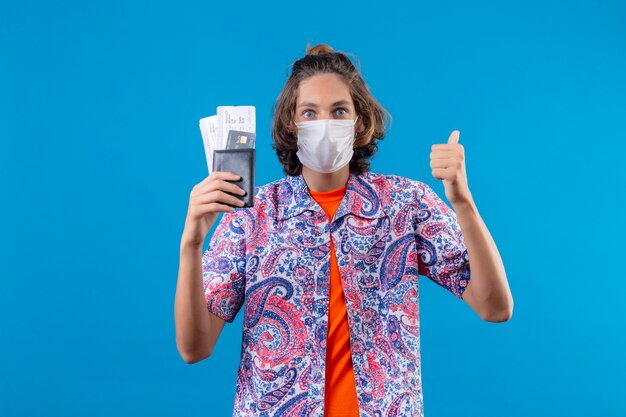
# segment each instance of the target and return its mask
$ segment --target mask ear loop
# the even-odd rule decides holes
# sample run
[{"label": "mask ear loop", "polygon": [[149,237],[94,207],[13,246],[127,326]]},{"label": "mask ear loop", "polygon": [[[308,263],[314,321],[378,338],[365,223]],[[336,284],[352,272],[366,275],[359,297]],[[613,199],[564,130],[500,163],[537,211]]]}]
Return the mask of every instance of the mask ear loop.
[{"label": "mask ear loop", "polygon": [[[355,141],[356,143],[356,135],[358,134],[355,129],[353,143],[353,146],[354,144]],[[355,126],[358,119],[359,116],[357,115],[354,120],[354,124]],[[354,149],[354,145],[353,147],[353,150],[357,148],[355,148]]]}]

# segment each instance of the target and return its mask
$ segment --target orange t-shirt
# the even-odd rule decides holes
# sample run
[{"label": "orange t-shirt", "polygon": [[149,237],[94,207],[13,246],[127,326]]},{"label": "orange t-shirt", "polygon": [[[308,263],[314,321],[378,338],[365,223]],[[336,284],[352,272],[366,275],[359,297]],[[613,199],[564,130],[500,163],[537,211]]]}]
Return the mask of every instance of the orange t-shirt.
[{"label": "orange t-shirt", "polygon": [[[335,253],[334,243],[331,236],[330,279],[327,348],[325,381],[324,416],[331,417],[359,417],[359,412],[356,391],[356,386],[350,348],[350,331],[347,316],[346,303]],[[347,184],[341,188],[324,192],[316,192],[309,190],[310,194],[324,210],[331,221],[345,194],[347,188]]]}]

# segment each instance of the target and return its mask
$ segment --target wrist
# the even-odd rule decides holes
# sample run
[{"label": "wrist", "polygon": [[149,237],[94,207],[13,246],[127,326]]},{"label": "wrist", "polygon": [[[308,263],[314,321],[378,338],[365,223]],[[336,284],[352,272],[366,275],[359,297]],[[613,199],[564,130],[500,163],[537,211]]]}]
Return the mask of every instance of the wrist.
[{"label": "wrist", "polygon": [[201,251],[202,249],[203,242],[199,242],[196,240],[190,239],[183,236],[181,240],[180,247],[181,254],[184,253],[189,253]]},{"label": "wrist", "polygon": [[451,203],[454,210],[457,214],[461,213],[461,212],[465,213],[465,212],[469,213],[476,214],[478,210],[472,198],[468,198],[470,199],[464,199],[457,202]]}]

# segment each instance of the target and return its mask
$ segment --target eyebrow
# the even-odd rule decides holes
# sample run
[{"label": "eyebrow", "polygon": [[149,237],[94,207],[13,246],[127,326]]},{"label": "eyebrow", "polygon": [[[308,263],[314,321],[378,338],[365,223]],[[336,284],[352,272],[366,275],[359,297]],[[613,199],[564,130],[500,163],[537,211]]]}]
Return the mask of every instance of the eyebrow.
[{"label": "eyebrow", "polygon": [[[296,107],[309,107],[316,108],[320,107],[315,103],[309,102],[303,102]],[[332,106],[333,107],[340,105],[350,105],[349,101],[345,100],[340,100],[333,103]]]}]

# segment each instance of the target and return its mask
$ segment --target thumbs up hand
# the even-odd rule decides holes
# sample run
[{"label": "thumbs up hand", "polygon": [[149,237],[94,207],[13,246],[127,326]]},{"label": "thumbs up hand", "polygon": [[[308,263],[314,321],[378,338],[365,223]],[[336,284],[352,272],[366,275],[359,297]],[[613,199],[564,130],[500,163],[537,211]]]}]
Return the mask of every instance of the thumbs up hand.
[{"label": "thumbs up hand", "polygon": [[432,170],[432,174],[436,179],[443,180],[446,196],[453,206],[460,203],[471,202],[472,198],[468,185],[465,165],[464,146],[458,143],[460,134],[459,130],[453,130],[449,137],[447,144],[433,144],[431,148],[430,159],[430,166]]}]

